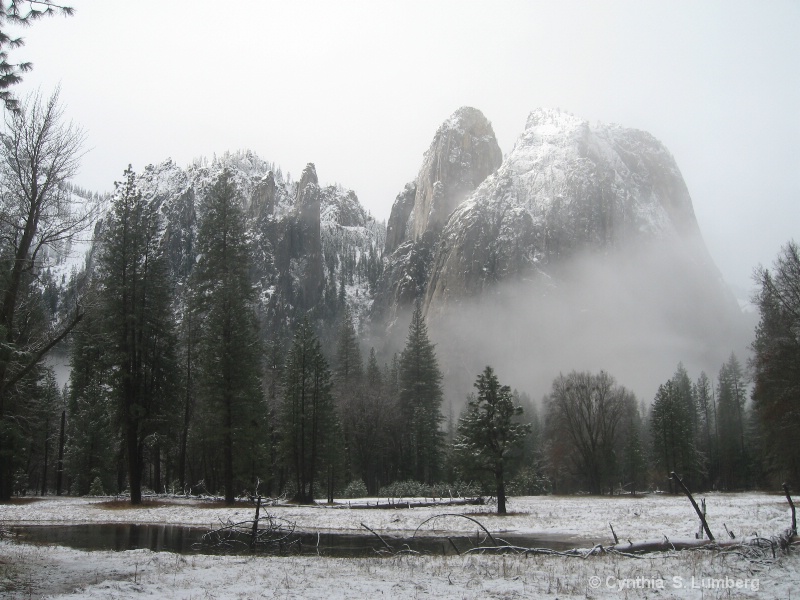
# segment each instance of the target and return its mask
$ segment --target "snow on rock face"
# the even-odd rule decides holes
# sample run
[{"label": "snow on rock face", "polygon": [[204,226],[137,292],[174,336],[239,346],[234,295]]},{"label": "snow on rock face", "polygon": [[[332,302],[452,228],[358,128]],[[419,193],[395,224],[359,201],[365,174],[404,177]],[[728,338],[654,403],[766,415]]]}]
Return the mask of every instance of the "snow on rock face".
[{"label": "snow on rock face", "polygon": [[351,190],[347,190],[334,186],[330,186],[322,189],[321,208],[321,222],[335,223],[344,227],[365,227],[370,219],[367,212],[361,205],[355,193]]},{"label": "snow on rock face", "polygon": [[685,183],[671,154],[651,134],[612,125],[595,125],[558,111],[538,110],[531,113],[526,129],[498,170],[490,176],[453,212],[438,239],[425,286],[423,308],[454,398],[471,392],[472,376],[487,364],[501,364],[505,379],[535,395],[547,393],[547,383],[561,371],[606,369],[637,394],[651,395],[662,380],[665,364],[683,362],[694,372],[717,370],[734,349],[746,348],[751,332],[703,243]]},{"label": "snow on rock face", "polygon": [[502,154],[490,123],[479,110],[469,107],[461,107],[440,126],[423,158],[423,162],[416,180],[406,185],[393,204],[388,226],[386,254],[390,254],[407,239],[418,240],[429,231],[438,234],[452,212],[486,177],[497,169],[502,160]]},{"label": "snow on rock face", "polygon": [[530,113],[526,128],[497,172],[487,178],[459,208],[454,211],[443,230],[428,285],[426,305],[445,303],[450,299],[476,294],[493,282],[552,266],[584,252],[605,252],[655,240],[692,244],[697,248],[697,261],[712,266],[700,236],[688,190],[673,157],[660,142],[646,132],[609,125],[590,126],[588,122],[557,110],[539,109]]},{"label": "snow on rock face", "polygon": [[[698,231],[688,190],[673,157],[659,141],[646,132],[609,125],[598,124],[593,127],[587,122],[558,111],[539,109],[530,113],[526,126],[501,171],[516,180],[516,200],[556,231],[548,232],[550,238],[560,232],[575,235],[578,227],[586,228],[586,242],[617,243],[627,237],[640,235],[664,237],[674,234],[695,235]],[[553,216],[571,216],[572,227],[559,227]]]},{"label": "snow on rock face", "polygon": [[402,192],[398,194],[392,207],[387,227],[385,252],[388,256],[395,251],[403,242],[408,236],[408,223],[413,210],[417,187],[415,181],[407,184]]},{"label": "snow on rock face", "polygon": [[428,231],[438,232],[445,224],[450,214],[486,177],[497,169],[502,160],[502,154],[490,123],[479,110],[469,107],[461,107],[439,127],[426,154],[416,181],[416,189],[413,213],[413,239],[418,240]]},{"label": "snow on rock face", "polygon": [[320,299],[323,291],[324,283],[321,231],[321,193],[314,164],[309,163],[303,171],[297,188],[295,204],[294,235],[288,236],[290,244],[289,257],[301,261],[303,268],[296,271],[299,276],[304,301],[309,307],[315,305]]},{"label": "snow on rock face", "polygon": [[[171,277],[179,289],[178,302],[196,262],[195,242],[204,200],[212,186],[225,169],[230,172],[247,218],[248,237],[252,243],[253,273],[259,288],[260,310],[268,326],[287,322],[288,316],[316,308],[323,302],[323,294],[328,287],[335,291],[344,257],[369,257],[376,263],[385,240],[385,228],[362,207],[355,193],[338,185],[320,186],[315,167],[309,162],[296,182],[284,176],[275,164],[261,159],[251,151],[224,154],[210,161],[199,160],[184,169],[169,159],[144,168],[137,176],[137,184],[145,200],[156,205],[163,216],[163,234]],[[360,270],[347,280],[346,301],[362,320],[368,310],[363,305],[371,299],[371,292]]]},{"label": "snow on rock face", "polygon": [[407,308],[416,300],[424,296],[434,248],[444,225],[451,214],[481,182],[498,168],[502,160],[502,154],[491,125],[481,111],[470,107],[462,107],[455,112],[439,127],[425,155],[417,178],[406,186],[394,202],[387,227],[385,253],[388,257],[372,310],[373,319],[391,321],[399,309]]}]

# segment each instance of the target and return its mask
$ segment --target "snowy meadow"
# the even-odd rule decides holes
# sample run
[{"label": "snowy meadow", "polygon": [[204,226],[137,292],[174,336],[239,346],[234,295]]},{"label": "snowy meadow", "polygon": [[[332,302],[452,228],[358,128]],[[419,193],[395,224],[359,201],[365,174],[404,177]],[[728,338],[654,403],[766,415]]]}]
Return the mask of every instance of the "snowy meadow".
[{"label": "snowy meadow", "polygon": [[[363,558],[335,558],[328,556],[277,556],[178,554],[141,549],[122,551],[86,551],[58,546],[27,543],[7,534],[0,543],[0,592],[7,598],[69,597],[74,598],[124,598],[144,596],[171,598],[497,598],[560,597],[795,598],[800,587],[800,560],[796,551],[748,555],[744,552],[697,550],[649,554],[636,558],[615,555],[567,556],[462,554],[445,556],[404,554]],[[567,540],[588,551],[597,544],[612,545],[611,523],[623,545],[628,541],[693,539],[698,527],[697,518],[686,497],[653,494],[637,497],[546,496],[511,498],[508,517],[491,515],[491,506],[436,507],[382,510],[349,509],[345,500],[338,507],[281,505],[265,509],[272,515],[296,524],[298,531],[368,534],[362,523],[390,541],[396,536],[435,535],[475,534],[477,525],[468,519],[452,516],[427,520],[447,512],[475,518],[495,536],[526,535],[543,540]],[[187,499],[153,500],[138,508],[122,507],[106,498],[50,498],[0,506],[0,525],[5,531],[19,525],[49,525],[123,523],[178,525],[213,528],[221,522],[253,519],[253,508],[244,505],[227,508]],[[731,494],[705,494],[710,528],[719,541],[730,537],[726,529],[740,538],[756,534],[766,538],[780,534],[791,524],[791,512],[784,496],[760,493]],[[382,545],[375,537],[376,551]]]}]

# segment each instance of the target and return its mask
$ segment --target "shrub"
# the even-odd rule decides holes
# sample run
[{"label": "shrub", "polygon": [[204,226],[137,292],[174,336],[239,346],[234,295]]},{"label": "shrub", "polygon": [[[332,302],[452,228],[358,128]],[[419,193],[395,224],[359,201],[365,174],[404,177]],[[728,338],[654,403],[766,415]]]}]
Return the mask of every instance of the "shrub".
[{"label": "shrub", "polygon": [[90,496],[104,496],[105,494],[101,478],[98,476],[95,477],[90,486],[89,493]]},{"label": "shrub", "polygon": [[480,489],[476,484],[462,482],[427,484],[412,480],[398,481],[391,484],[380,489],[379,496],[389,498],[417,497],[426,498],[443,498],[474,497],[480,495]]},{"label": "shrub", "polygon": [[366,485],[359,478],[350,482],[344,489],[342,494],[344,498],[362,498],[368,496],[368,491]]},{"label": "shrub", "polygon": [[544,495],[550,493],[551,488],[551,484],[547,477],[537,472],[531,468],[525,468],[520,470],[517,474],[506,486],[506,493],[510,496],[523,496]]}]

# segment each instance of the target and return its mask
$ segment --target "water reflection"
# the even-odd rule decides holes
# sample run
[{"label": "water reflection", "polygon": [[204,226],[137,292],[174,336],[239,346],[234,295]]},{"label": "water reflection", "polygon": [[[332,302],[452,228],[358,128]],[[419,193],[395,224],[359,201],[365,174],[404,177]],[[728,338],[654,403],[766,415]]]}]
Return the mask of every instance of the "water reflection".
[{"label": "water reflection", "polygon": [[[209,529],[176,525],[131,524],[82,524],[78,525],[40,526],[19,526],[9,528],[18,540],[33,543],[60,545],[83,550],[101,550],[120,551],[142,549],[188,554],[249,553],[248,540],[243,539],[241,545],[223,549],[202,545],[202,537]],[[294,543],[273,548],[273,554],[301,554],[348,558],[374,556],[386,547],[374,536],[333,533],[297,533]],[[414,538],[405,538],[382,535],[383,539],[395,550],[405,549],[426,554],[451,555],[462,552],[479,545],[483,540],[462,535],[446,537],[432,536],[418,536]],[[535,547],[562,550],[576,547],[576,540],[552,538],[546,539],[511,534],[502,536],[504,541],[511,545],[529,548]]]}]

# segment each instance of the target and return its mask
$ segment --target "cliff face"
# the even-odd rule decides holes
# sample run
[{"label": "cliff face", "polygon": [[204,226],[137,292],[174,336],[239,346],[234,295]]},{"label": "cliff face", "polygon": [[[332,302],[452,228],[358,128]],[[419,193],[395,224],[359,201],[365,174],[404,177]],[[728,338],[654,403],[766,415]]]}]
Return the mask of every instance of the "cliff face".
[{"label": "cliff face", "polygon": [[538,110],[530,114],[525,129],[502,166],[453,212],[441,235],[426,288],[426,306],[437,313],[453,300],[476,295],[494,283],[516,277],[534,277],[537,272],[555,276],[577,256],[635,252],[644,245],[655,243],[685,247],[690,261],[703,266],[711,277],[719,278],[701,239],[687,187],[672,156],[661,143],[646,132],[601,124],[595,125],[558,111]]},{"label": "cliff face", "polygon": [[414,240],[418,240],[429,231],[438,234],[452,212],[483,180],[500,166],[502,154],[490,123],[479,110],[469,107],[462,107],[455,112],[437,131],[431,144],[424,156],[423,164],[416,180],[416,190],[410,232]]},{"label": "cliff face", "polygon": [[415,181],[406,185],[404,189],[396,198],[393,204],[387,226],[385,252],[387,256],[392,254],[408,237],[408,225],[409,219],[414,209],[414,205],[417,187]]},{"label": "cliff face", "polygon": [[194,246],[201,207],[206,193],[224,170],[229,170],[236,184],[240,201],[247,215],[248,236],[251,241],[251,271],[259,293],[259,310],[267,337],[277,330],[283,332],[295,320],[307,314],[319,315],[323,320],[336,314],[342,299],[361,322],[365,319],[369,308],[370,289],[374,287],[380,272],[380,254],[385,242],[385,230],[363,208],[354,192],[337,186],[320,186],[315,166],[309,162],[297,182],[284,177],[274,164],[264,161],[250,152],[224,155],[210,164],[200,162],[183,169],[170,160],[146,167],[138,176],[137,183],[145,199],[156,205],[164,217],[164,241],[169,259],[170,271],[177,287],[176,306],[180,304],[196,259]]},{"label": "cliff face", "polygon": [[316,305],[322,297],[324,282],[320,217],[321,193],[314,164],[309,163],[303,171],[297,187],[293,213],[287,225],[289,229],[288,238],[289,246],[288,250],[289,268],[299,283],[298,289],[302,292],[300,306],[307,309]]},{"label": "cliff face", "polygon": [[428,270],[423,306],[445,370],[455,381],[456,396],[470,393],[470,380],[465,373],[477,373],[485,364],[501,364],[507,377],[523,388],[543,393],[556,373],[577,369],[608,370],[638,392],[651,393],[655,382],[662,381],[664,365],[686,364],[713,374],[733,351],[745,348],[748,336],[742,314],[707,251],[699,231],[688,190],[672,155],[649,133],[610,125],[595,125],[559,111],[537,110],[530,114],[526,128],[498,170],[483,181],[471,195],[454,210],[438,238]]},{"label": "cliff face", "polygon": [[423,163],[415,180],[405,186],[394,202],[387,227],[385,253],[387,258],[382,278],[378,286],[372,310],[373,318],[378,321],[392,320],[399,309],[407,308],[416,300],[424,297],[434,250],[443,227],[453,210],[490,174],[495,171],[502,161],[502,154],[490,123],[479,110],[462,106],[440,126],[423,158]]}]

